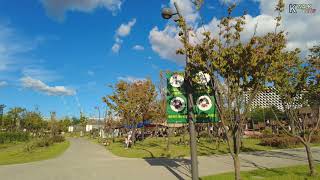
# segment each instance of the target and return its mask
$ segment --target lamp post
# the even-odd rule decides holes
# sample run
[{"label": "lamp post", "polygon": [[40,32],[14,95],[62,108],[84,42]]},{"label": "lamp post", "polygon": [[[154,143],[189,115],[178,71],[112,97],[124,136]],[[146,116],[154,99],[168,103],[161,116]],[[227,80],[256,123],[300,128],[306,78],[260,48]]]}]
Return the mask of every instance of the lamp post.
[{"label": "lamp post", "polygon": [[[185,80],[186,84],[187,102],[187,107],[189,127],[190,137],[190,146],[191,162],[191,166],[192,180],[198,180],[199,178],[198,171],[197,150],[196,138],[195,125],[195,121],[193,111],[194,102],[193,104],[192,86],[192,82],[190,76],[190,72],[188,71],[189,63],[188,55],[186,53],[186,59]],[[170,19],[173,15],[178,15],[180,19],[184,19],[180,12],[179,8],[176,2],[174,2],[174,6],[176,10],[176,12],[172,11],[172,9],[168,8],[163,8],[161,14],[164,19]],[[189,42],[188,26],[187,28],[186,24],[183,28],[183,32],[185,37],[186,42]],[[180,20],[176,20],[174,21],[178,21]]]},{"label": "lamp post", "polygon": [[4,128],[4,124],[3,115],[3,110],[6,106],[3,104],[1,104],[0,107],[0,116],[2,124],[2,128]]},{"label": "lamp post", "polygon": [[96,106],[95,109],[98,110],[98,121],[100,121],[100,107],[98,106]]}]

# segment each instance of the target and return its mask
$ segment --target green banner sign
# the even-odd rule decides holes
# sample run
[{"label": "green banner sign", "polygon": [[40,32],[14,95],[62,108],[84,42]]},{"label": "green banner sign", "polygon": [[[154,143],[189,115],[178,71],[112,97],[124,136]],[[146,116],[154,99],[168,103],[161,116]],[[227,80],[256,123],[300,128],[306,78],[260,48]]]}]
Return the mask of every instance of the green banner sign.
[{"label": "green banner sign", "polygon": [[[188,123],[187,114],[187,97],[185,89],[185,83],[184,74],[181,72],[172,72],[166,74],[167,82],[167,123]],[[204,73],[200,72],[194,77],[195,82],[192,88],[193,92],[193,98],[194,104],[193,111],[197,123],[218,122],[217,110],[216,109],[214,96],[212,95],[212,91],[208,84],[210,81],[210,76]]]}]

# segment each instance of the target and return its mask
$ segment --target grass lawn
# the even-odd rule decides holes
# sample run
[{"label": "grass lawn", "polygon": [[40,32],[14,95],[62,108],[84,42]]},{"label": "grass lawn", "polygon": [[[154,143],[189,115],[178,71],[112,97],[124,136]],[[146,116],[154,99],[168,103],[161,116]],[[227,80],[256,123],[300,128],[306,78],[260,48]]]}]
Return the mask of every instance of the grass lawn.
[{"label": "grass lawn", "polygon": [[[112,143],[106,148],[110,151],[115,155],[123,157],[140,158],[166,157],[170,157],[174,158],[183,157],[189,156],[190,152],[188,144],[178,144],[180,137],[171,137],[170,140],[170,149],[168,152],[166,148],[167,146],[167,142],[166,138],[148,138],[141,142],[141,141],[136,142],[133,148],[125,149],[123,139],[116,139],[116,143]],[[202,138],[198,144],[198,155],[203,156],[218,154],[223,154],[228,153],[228,148],[226,143],[221,142],[219,149],[217,149],[215,142]],[[259,145],[260,140],[256,139],[244,139],[244,147],[242,150],[243,152],[248,151],[252,151],[271,150],[271,147],[263,146]],[[185,139],[187,142],[188,138],[186,135]]]},{"label": "grass lawn", "polygon": [[27,143],[19,143],[1,144],[0,147],[0,165],[14,164],[23,163],[42,160],[53,158],[58,156],[64,152],[69,146],[69,143],[70,142],[66,141],[61,143],[56,143],[49,147],[39,147],[35,149],[31,152],[28,152],[24,151],[24,147]]},{"label": "grass lawn", "polygon": [[[318,180],[320,179],[320,175],[319,175],[315,177],[311,177],[308,175],[309,171],[307,165],[299,165],[301,166],[296,166],[283,168],[265,169],[254,170],[252,171],[247,171],[241,172],[241,176],[243,180]],[[209,176],[203,177],[202,176],[201,180],[233,180],[234,178],[234,174],[232,171],[231,173],[227,173]],[[320,167],[319,163],[316,167],[318,173],[319,172],[320,174]]]}]

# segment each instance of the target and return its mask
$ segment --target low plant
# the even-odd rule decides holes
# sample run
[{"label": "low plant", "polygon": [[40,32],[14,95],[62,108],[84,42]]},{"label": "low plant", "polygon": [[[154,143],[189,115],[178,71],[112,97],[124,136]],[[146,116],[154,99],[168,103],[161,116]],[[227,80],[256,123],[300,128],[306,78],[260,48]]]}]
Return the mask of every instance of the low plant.
[{"label": "low plant", "polygon": [[8,143],[13,142],[24,142],[29,140],[29,138],[30,138],[28,133],[24,132],[1,132],[0,135],[0,144]]}]

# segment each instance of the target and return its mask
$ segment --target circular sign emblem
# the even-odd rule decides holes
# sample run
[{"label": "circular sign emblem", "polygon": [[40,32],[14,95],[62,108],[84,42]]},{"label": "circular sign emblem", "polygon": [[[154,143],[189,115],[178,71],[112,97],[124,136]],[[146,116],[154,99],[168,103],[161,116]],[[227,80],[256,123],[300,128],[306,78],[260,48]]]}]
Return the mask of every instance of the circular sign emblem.
[{"label": "circular sign emblem", "polygon": [[177,87],[175,88],[181,87],[184,81],[184,77],[181,75],[177,74],[173,74],[170,78],[170,80],[169,80],[171,85],[174,87]]},{"label": "circular sign emblem", "polygon": [[207,84],[210,80],[210,75],[207,73],[205,73],[201,71],[200,72],[196,74],[196,79],[197,83],[203,85],[207,85]]},{"label": "circular sign emblem", "polygon": [[175,97],[171,100],[170,105],[171,109],[176,112],[180,112],[181,111],[185,108],[186,104],[184,99],[180,97]]},{"label": "circular sign emblem", "polygon": [[210,97],[206,95],[202,96],[200,96],[197,101],[197,106],[201,111],[205,111],[209,110],[212,106],[212,103]]}]

